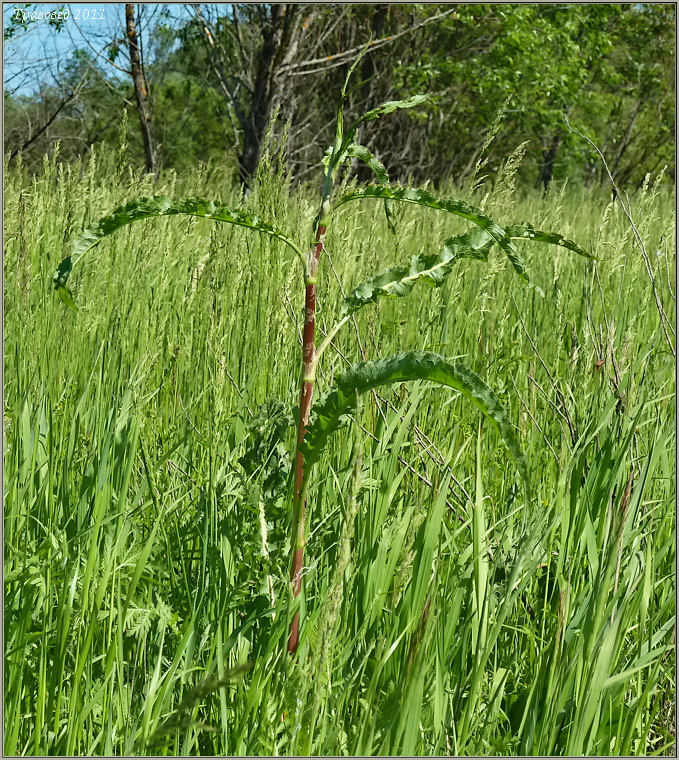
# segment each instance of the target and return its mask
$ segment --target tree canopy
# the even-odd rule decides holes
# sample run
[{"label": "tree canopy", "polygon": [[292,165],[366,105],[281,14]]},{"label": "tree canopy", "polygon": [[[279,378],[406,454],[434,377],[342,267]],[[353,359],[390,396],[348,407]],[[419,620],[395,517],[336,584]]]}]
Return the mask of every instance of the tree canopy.
[{"label": "tree canopy", "polygon": [[676,5],[672,4],[349,4],[234,4],[127,6],[127,26],[122,12],[95,38],[73,34],[67,24],[48,22],[50,35],[71,35],[49,78],[32,88],[28,60],[21,78],[21,40],[36,22],[5,15],[5,56],[14,54],[11,81],[22,81],[21,87],[5,86],[5,153],[35,168],[58,139],[65,160],[86,154],[96,143],[116,143],[123,109],[128,109],[130,150],[134,161],[150,170],[181,169],[205,160],[226,162],[245,183],[255,172],[268,127],[286,136],[290,174],[302,181],[312,175],[332,137],[330,130],[338,92],[349,67],[368,42],[347,107],[357,113],[384,101],[430,91],[431,97],[423,108],[362,126],[361,142],[370,149],[381,146],[380,157],[392,179],[462,183],[473,175],[485,143],[485,174],[494,175],[517,146],[526,153],[517,179],[527,184],[547,187],[554,178],[594,184],[606,176],[593,147],[568,130],[564,116],[601,149],[618,185],[641,183],[646,173],[665,165],[674,179],[674,93]]}]

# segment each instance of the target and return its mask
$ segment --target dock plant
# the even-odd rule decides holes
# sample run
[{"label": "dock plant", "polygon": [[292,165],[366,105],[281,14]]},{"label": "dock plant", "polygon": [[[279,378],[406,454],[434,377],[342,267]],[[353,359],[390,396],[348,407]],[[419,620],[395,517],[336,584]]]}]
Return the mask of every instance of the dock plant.
[{"label": "dock plant", "polygon": [[[308,241],[300,240],[297,234],[279,227],[244,209],[228,207],[219,202],[191,197],[174,200],[164,196],[143,197],[121,206],[82,233],[54,273],[53,280],[58,296],[71,308],[77,310],[67,283],[75,265],[103,239],[133,222],[160,216],[187,215],[245,227],[283,242],[299,261],[304,293],[304,310],[297,432],[292,461],[292,518],[290,540],[291,618],[288,651],[295,655],[300,641],[300,612],[303,608],[303,580],[307,493],[314,465],[319,459],[329,438],[356,409],[358,396],[376,388],[412,380],[425,380],[450,387],[468,399],[496,429],[515,466],[528,496],[530,477],[512,422],[494,392],[465,364],[428,351],[410,351],[356,364],[334,379],[334,384],[314,405],[313,400],[319,360],[336,335],[359,310],[382,298],[400,298],[409,294],[420,282],[439,288],[454,271],[458,261],[467,257],[486,264],[494,246],[507,256],[517,277],[532,287],[526,267],[517,247],[517,240],[553,244],[583,256],[592,257],[575,243],[558,234],[543,232],[526,223],[502,227],[478,209],[461,200],[440,197],[421,189],[391,185],[387,171],[378,158],[356,141],[359,126],[399,110],[420,107],[428,97],[420,94],[403,100],[386,102],[347,125],[343,116],[355,63],[347,76],[339,101],[334,142],[325,152],[319,206]],[[427,213],[444,212],[472,223],[469,231],[442,241],[438,250],[417,252],[411,259],[379,273],[356,286],[341,306],[340,318],[317,347],[315,331],[317,295],[327,232],[338,209],[353,202],[382,202],[389,226],[395,235],[394,212],[395,204],[415,204]],[[377,183],[340,193],[340,174],[356,160],[363,162],[374,174]]]}]

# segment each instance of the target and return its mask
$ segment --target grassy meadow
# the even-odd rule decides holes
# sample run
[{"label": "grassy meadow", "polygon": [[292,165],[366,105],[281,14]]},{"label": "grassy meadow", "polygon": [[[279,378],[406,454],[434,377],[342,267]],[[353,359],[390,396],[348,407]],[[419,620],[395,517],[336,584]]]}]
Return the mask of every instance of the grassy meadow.
[{"label": "grassy meadow", "polygon": [[[450,389],[419,381],[364,396],[356,417],[333,436],[311,478],[300,649],[293,659],[285,650],[293,611],[288,575],[291,489],[287,478],[299,390],[303,293],[299,263],[281,242],[240,227],[180,217],[140,221],[101,242],[70,280],[79,313],[67,309],[52,290],[51,275],[74,237],[104,214],[141,195],[196,196],[241,204],[240,192],[219,167],[163,176],[157,186],[126,166],[123,152],[110,151],[79,165],[48,161],[37,178],[13,165],[5,171],[4,418],[5,755],[672,755],[675,745],[675,361],[664,335],[649,275],[628,221],[607,192],[554,183],[548,195],[515,191],[510,167],[494,185],[445,192],[472,201],[500,224],[526,221],[574,240],[599,258],[595,263],[559,248],[518,241],[537,291],[523,284],[497,250],[486,263],[465,258],[440,289],[418,284],[408,299],[381,299],[344,327],[323,355],[315,393],[321,395],[348,364],[416,348],[463,360],[495,390],[508,411],[528,461],[532,492],[528,498],[499,437],[469,402]],[[389,232],[380,201],[343,205],[329,229],[319,274],[318,340],[337,319],[343,296],[366,278],[471,227],[439,211],[397,207],[398,234]],[[654,177],[631,197],[634,220],[647,251],[658,299],[674,322],[674,190]],[[245,203],[306,247],[318,202],[317,190],[292,188],[272,157]]]}]

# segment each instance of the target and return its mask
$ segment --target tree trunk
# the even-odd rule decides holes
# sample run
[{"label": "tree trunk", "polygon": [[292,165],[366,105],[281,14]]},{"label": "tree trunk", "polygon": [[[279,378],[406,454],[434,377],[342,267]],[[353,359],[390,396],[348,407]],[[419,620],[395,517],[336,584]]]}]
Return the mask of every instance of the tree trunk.
[{"label": "tree trunk", "polygon": [[[292,4],[271,4],[270,21],[262,30],[263,44],[259,57],[252,94],[248,128],[244,130],[243,147],[239,159],[240,178],[243,184],[248,185],[256,174],[261,154],[262,146],[269,120],[279,98],[279,69],[291,47],[292,42],[291,37],[293,24],[299,8]],[[298,34],[293,35],[296,39]]]},{"label": "tree trunk", "polygon": [[[364,113],[374,107],[375,91],[375,83],[374,78],[376,74],[375,53],[367,50],[361,64],[361,79],[364,84],[362,88],[364,97],[362,109]],[[387,3],[374,6],[371,24],[371,38],[375,40],[381,38],[389,9]],[[356,176],[360,182],[370,182],[375,180],[371,170],[360,161],[356,168]],[[361,123],[357,131],[356,140],[359,144],[365,144],[364,139],[365,123]],[[371,145],[366,145],[369,149]]]},{"label": "tree trunk", "polygon": [[615,157],[612,164],[611,171],[612,176],[615,178],[620,162],[632,139],[632,135],[635,123],[644,103],[643,98],[640,98],[634,108],[626,130],[618,146]]},{"label": "tree trunk", "polygon": [[536,183],[536,189],[542,184],[546,192],[553,178],[554,165],[557,153],[562,143],[562,136],[558,133],[554,135],[551,143],[543,151],[543,162]]},{"label": "tree trunk", "polygon": [[147,81],[143,64],[141,58],[134,16],[134,4],[125,4],[126,28],[131,67],[131,74],[134,85],[136,99],[144,147],[147,172],[158,177],[158,166],[157,147],[154,136],[152,113],[149,105]]}]

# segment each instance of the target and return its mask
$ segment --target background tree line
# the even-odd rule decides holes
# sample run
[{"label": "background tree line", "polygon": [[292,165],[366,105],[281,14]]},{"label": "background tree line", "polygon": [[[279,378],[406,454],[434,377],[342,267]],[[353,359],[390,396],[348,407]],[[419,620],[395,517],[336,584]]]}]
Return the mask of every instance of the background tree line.
[{"label": "background tree line", "polygon": [[59,52],[36,62],[22,56],[22,41],[36,26],[5,13],[5,154],[35,169],[58,139],[65,160],[87,154],[96,143],[116,144],[123,109],[128,109],[130,151],[134,160],[153,174],[210,160],[226,162],[245,184],[255,174],[270,122],[276,134],[286,134],[288,169],[300,182],[313,175],[330,141],[338,90],[359,49],[371,42],[359,66],[361,83],[352,90],[348,108],[357,114],[383,101],[426,91],[433,94],[426,107],[364,125],[360,141],[379,156],[394,179],[462,183],[474,174],[484,143],[488,144],[484,172],[492,176],[509,155],[523,156],[518,181],[545,189],[554,178],[594,184],[604,178],[604,169],[592,148],[568,130],[563,116],[600,147],[619,186],[639,184],[647,173],[665,165],[674,180],[675,4],[404,4],[232,4],[175,5],[120,4],[93,32],[69,23],[52,25],[48,32],[63,40]]}]

